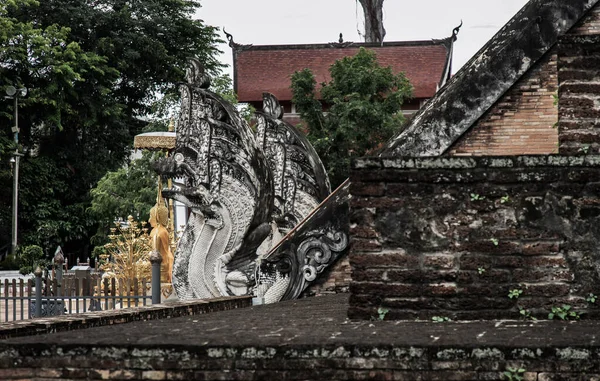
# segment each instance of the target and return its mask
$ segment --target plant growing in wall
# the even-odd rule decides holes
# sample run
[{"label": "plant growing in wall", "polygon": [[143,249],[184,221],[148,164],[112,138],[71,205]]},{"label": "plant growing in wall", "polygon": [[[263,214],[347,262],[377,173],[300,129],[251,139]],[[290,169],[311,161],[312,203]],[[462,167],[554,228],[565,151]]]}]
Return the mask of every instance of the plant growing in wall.
[{"label": "plant growing in wall", "polygon": [[578,152],[585,154],[588,154],[590,146],[586,144],[584,145],[582,145],[578,150]]},{"label": "plant growing in wall", "polygon": [[371,315],[370,320],[373,321],[381,321],[385,319],[385,317],[389,311],[389,309],[382,307],[378,307],[377,312],[377,316],[375,316]]},{"label": "plant growing in wall", "polygon": [[[517,307],[519,311],[519,314],[520,318],[528,320],[536,320],[538,319],[533,316],[532,317],[531,311],[526,309],[522,307],[517,304]],[[521,289],[516,289],[518,288],[510,290],[509,291],[508,297],[511,299],[518,300],[521,295],[523,294],[523,290]]]},{"label": "plant growing in wall", "polygon": [[596,300],[597,300],[597,296],[595,294],[591,293],[590,292],[586,298],[586,301],[591,304],[595,304]]},{"label": "plant growing in wall", "polygon": [[578,320],[581,315],[575,311],[573,311],[571,305],[563,305],[559,307],[552,307],[551,311],[548,315],[548,319],[552,320],[555,318],[562,320]]},{"label": "plant growing in wall", "polygon": [[528,320],[532,320],[536,321],[538,319],[531,315],[531,311],[519,306],[519,313],[521,318]]},{"label": "plant growing in wall", "polygon": [[382,307],[379,307],[377,311],[378,313],[378,319],[380,320],[384,320],[385,318],[385,317],[389,311],[390,310]]},{"label": "plant growing in wall", "polygon": [[523,368],[516,368],[508,367],[506,371],[504,372],[503,373],[504,379],[508,381],[522,381],[524,378],[524,373],[527,371]]},{"label": "plant growing in wall", "polygon": [[485,197],[475,193],[471,193],[470,195],[471,201],[481,201],[485,199]]},{"label": "plant growing in wall", "polygon": [[513,289],[509,291],[508,297],[511,299],[518,299],[521,295],[523,292],[523,290],[519,289]]}]

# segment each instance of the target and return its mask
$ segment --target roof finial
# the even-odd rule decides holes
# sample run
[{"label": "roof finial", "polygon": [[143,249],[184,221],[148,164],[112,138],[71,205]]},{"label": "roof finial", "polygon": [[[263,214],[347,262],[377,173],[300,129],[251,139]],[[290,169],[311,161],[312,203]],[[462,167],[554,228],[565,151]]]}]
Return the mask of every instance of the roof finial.
[{"label": "roof finial", "polygon": [[228,42],[229,47],[234,48],[236,44],[233,39],[233,38],[232,34],[227,33],[225,29],[225,27],[223,27],[223,31],[225,34],[229,42],[229,44]]},{"label": "roof finial", "polygon": [[175,131],[174,120],[172,116],[170,119],[170,121],[168,126],[168,130],[169,132],[173,132]]},{"label": "roof finial", "polygon": [[453,41],[455,41],[457,40],[457,36],[463,24],[463,23],[462,19],[460,25],[453,29],[452,35]]},{"label": "roof finial", "polygon": [[339,43],[343,43],[343,35],[341,32],[339,35]]},{"label": "roof finial", "polygon": [[231,33],[226,32],[225,28],[223,26],[223,31],[225,34],[227,38],[229,47],[233,50],[237,52],[239,52],[243,51],[252,47],[252,44],[240,44],[235,42]]}]

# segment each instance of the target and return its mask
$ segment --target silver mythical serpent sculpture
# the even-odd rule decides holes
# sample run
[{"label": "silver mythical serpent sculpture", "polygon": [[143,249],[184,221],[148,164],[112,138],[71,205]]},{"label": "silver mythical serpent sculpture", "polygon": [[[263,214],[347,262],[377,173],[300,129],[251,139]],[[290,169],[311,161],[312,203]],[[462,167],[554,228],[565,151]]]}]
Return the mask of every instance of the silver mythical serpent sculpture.
[{"label": "silver mythical serpent sculpture", "polygon": [[[274,254],[278,245],[287,234],[293,233],[330,193],[330,187],[326,172],[318,156],[306,138],[294,127],[282,120],[283,111],[277,99],[271,94],[263,94],[264,110],[257,113],[256,134],[232,105],[210,90],[210,79],[198,60],[193,59],[186,75],[187,83],[181,86],[181,108],[178,122],[176,146],[172,156],[158,162],[156,166],[161,175],[184,178],[185,186],[162,190],[163,197],[181,201],[191,212],[186,227],[178,243],[173,269],[173,284],[179,299],[201,298],[253,294],[264,297],[269,302],[295,297],[307,284],[304,267],[298,272],[272,270],[290,262],[282,256]],[[321,239],[339,242],[333,249],[341,252],[347,247],[347,233],[340,230],[338,236],[322,235]],[[321,270],[334,261],[337,256],[318,256]],[[309,258],[318,258],[304,247],[315,246],[307,242],[301,248]]]}]

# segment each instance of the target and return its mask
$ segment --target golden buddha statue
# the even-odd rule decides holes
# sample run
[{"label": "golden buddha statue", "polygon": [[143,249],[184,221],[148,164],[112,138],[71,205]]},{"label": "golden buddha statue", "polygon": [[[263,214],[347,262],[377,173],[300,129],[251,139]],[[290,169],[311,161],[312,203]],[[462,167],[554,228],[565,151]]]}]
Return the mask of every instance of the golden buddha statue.
[{"label": "golden buddha statue", "polygon": [[152,228],[150,235],[150,240],[153,244],[153,249],[159,251],[162,257],[161,270],[161,283],[172,283],[172,270],[174,258],[171,248],[169,231],[167,230],[169,213],[167,208],[159,195],[156,205],[151,208],[149,222]]}]

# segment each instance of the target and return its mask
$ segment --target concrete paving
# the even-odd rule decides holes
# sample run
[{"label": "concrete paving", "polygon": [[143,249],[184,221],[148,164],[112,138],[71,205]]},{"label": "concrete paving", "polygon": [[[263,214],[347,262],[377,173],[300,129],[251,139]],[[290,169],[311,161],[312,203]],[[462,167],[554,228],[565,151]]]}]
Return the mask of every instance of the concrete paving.
[{"label": "concrete paving", "polygon": [[6,344],[23,344],[50,343],[57,345],[145,346],[178,348],[187,347],[227,346],[266,346],[343,345],[443,347],[473,348],[477,347],[516,348],[583,347],[599,346],[600,321],[588,320],[570,322],[560,321],[482,321],[437,323],[429,321],[350,321],[346,316],[348,305],[348,295],[340,294],[284,302],[272,305],[267,305],[210,313],[205,315],[148,321],[141,321],[118,325],[10,339],[0,342]]}]

